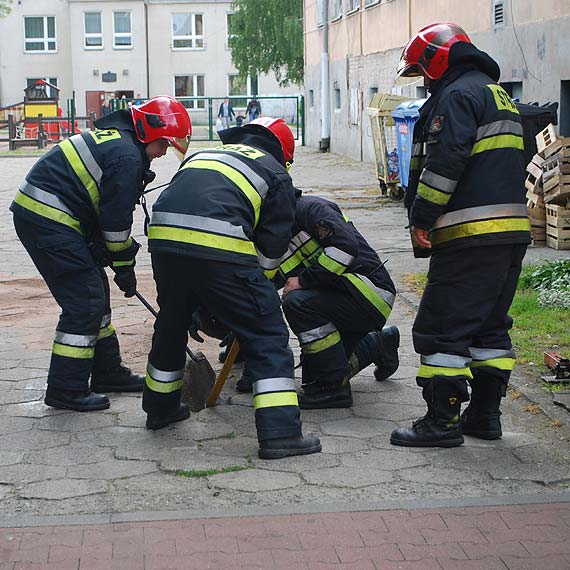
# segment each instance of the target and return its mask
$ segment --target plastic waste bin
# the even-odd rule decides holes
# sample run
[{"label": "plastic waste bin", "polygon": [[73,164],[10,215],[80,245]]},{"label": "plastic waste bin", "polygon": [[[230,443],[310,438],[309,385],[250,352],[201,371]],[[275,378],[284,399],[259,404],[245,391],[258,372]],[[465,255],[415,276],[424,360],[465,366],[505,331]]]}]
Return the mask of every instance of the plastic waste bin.
[{"label": "plastic waste bin", "polygon": [[419,111],[427,99],[420,99],[418,100],[406,101],[394,109],[391,114],[394,119],[396,126],[396,136],[399,160],[399,170],[401,185],[407,189],[409,175],[414,126],[419,116]]}]

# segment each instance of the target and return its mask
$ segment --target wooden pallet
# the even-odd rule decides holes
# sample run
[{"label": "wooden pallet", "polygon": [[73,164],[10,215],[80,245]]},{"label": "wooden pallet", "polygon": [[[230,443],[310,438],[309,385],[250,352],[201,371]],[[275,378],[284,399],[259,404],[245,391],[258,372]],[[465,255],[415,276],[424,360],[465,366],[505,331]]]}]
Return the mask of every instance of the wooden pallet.
[{"label": "wooden pallet", "polygon": [[548,247],[558,250],[570,250],[570,237],[566,239],[562,239],[553,237],[547,234],[546,239],[546,243]]},{"label": "wooden pallet", "polygon": [[525,182],[525,187],[528,192],[535,194],[542,194],[542,173],[537,177],[532,173],[528,173]]},{"label": "wooden pallet", "polygon": [[570,146],[570,138],[561,138],[556,135],[555,127],[550,123],[545,129],[536,135],[536,140],[538,152],[542,157],[547,158],[553,155],[563,147]]}]

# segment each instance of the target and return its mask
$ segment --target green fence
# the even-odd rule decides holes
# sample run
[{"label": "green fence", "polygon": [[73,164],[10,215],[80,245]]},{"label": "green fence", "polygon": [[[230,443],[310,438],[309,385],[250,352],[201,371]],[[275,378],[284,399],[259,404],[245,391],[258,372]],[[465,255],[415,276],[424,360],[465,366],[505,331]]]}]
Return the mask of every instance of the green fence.
[{"label": "green fence", "polygon": [[[192,141],[213,141],[218,140],[217,131],[220,126],[217,122],[219,109],[225,98],[221,97],[177,97],[187,109],[191,119],[193,132]],[[286,96],[260,96],[256,97],[261,109],[261,116],[267,116],[283,118],[293,131],[296,140],[304,144],[304,97],[300,95],[290,95]],[[251,119],[246,114],[247,105],[252,97],[232,96],[229,99],[236,115],[240,114],[244,117],[243,126]],[[109,104],[111,111],[129,107],[134,104],[141,104],[146,99],[112,99]],[[235,116],[229,126],[236,126]]]}]

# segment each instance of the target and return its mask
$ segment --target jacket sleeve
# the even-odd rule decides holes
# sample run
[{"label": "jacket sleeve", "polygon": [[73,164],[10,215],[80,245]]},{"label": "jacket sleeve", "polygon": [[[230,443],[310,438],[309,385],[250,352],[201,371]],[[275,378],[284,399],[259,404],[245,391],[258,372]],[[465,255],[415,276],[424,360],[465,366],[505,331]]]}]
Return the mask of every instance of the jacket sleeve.
[{"label": "jacket sleeve", "polygon": [[258,254],[258,260],[267,277],[271,279],[276,275],[281,258],[286,252],[292,236],[292,229],[295,217],[296,201],[295,193],[290,176],[285,172],[275,174],[262,205],[258,224],[254,232],[254,241]]},{"label": "jacket sleeve", "polygon": [[357,257],[359,248],[357,239],[353,231],[353,226],[333,204],[323,203],[309,205],[297,218],[298,225],[306,231],[323,249],[319,256],[306,268],[299,275],[299,280],[302,288],[312,288],[329,284],[337,280],[344,273]]},{"label": "jacket sleeve", "polygon": [[[126,263],[134,259],[138,246],[133,248],[134,242],[130,236],[133,219],[133,213],[137,199],[138,193],[142,188],[142,164],[133,157],[121,157],[107,164],[104,169],[100,188],[99,217],[99,225],[106,248],[110,253],[112,259],[119,259]],[[134,250],[132,257],[129,253]]]},{"label": "jacket sleeve", "polygon": [[464,91],[453,91],[444,97],[437,105],[431,117],[431,123],[426,125],[427,134],[426,161],[420,177],[410,216],[411,226],[428,230],[433,226],[437,219],[445,210],[467,165],[477,136],[479,104],[471,94]]}]

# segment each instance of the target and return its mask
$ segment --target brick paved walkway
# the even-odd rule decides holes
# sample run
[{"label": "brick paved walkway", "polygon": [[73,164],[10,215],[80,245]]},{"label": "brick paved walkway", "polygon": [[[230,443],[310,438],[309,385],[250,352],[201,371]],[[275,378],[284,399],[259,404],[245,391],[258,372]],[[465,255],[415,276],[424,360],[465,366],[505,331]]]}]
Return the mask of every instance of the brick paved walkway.
[{"label": "brick paved walkway", "polygon": [[362,570],[570,570],[570,503],[398,510],[201,519],[109,524],[0,529],[0,570],[163,570],[240,569],[327,570],[331,569]]}]

